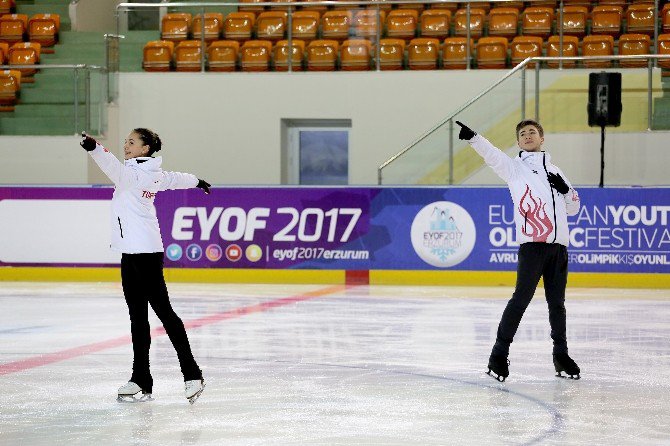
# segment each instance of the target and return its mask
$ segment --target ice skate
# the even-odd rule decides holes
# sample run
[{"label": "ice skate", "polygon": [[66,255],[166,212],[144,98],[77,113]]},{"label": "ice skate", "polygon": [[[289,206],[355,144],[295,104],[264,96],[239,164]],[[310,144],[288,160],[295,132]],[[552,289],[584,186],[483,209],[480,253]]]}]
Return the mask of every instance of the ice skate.
[{"label": "ice skate", "polygon": [[510,363],[506,356],[498,355],[491,354],[488,364],[488,370],[486,373],[491,376],[495,379],[500,382],[504,382],[508,375],[509,375],[509,371],[508,367]]},{"label": "ice skate", "polygon": [[[128,402],[132,403],[153,401],[153,397],[151,393],[144,391],[140,386],[133,382],[129,381],[118,389],[117,402]],[[141,392],[143,394],[139,397],[135,396]]]},{"label": "ice skate", "polygon": [[[575,362],[567,353],[558,353],[553,355],[553,361],[555,369],[557,373],[556,375],[557,377],[574,379],[576,380],[580,379],[580,369]],[[565,372],[568,376],[563,376],[561,372]]]},{"label": "ice skate", "polygon": [[185,381],[185,397],[189,400],[190,404],[194,404],[202,393],[205,387],[204,379],[197,380],[193,380]]}]

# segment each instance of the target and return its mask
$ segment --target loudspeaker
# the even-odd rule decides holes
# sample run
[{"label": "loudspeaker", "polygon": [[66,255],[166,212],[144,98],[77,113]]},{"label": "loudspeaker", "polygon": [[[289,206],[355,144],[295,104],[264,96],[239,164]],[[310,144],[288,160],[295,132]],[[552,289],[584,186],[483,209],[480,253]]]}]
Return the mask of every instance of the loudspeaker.
[{"label": "loudspeaker", "polygon": [[602,72],[600,73],[590,73],[589,78],[589,93],[587,110],[588,112],[588,126],[620,126],[622,108],[621,99],[621,73],[612,73]]}]

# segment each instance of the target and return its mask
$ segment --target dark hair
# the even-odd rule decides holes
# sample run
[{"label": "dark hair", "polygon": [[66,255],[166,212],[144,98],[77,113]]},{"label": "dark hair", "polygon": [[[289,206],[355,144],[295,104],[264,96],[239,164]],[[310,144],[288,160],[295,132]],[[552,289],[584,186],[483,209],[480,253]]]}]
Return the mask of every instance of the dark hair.
[{"label": "dark hair", "polygon": [[544,137],[544,132],[543,128],[537,121],[528,119],[522,121],[517,124],[516,129],[516,138],[518,141],[519,137],[519,131],[524,127],[530,125],[536,127],[539,133],[540,137]]},{"label": "dark hair", "polygon": [[160,138],[156,133],[149,129],[145,128],[137,128],[132,131],[139,135],[144,145],[149,145],[149,151],[148,155],[150,156],[154,153],[160,151],[162,144]]}]

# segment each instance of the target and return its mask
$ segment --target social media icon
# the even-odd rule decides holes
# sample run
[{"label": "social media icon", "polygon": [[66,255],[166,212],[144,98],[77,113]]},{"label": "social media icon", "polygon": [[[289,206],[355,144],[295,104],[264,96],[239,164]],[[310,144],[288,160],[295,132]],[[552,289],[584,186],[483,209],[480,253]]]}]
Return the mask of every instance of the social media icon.
[{"label": "social media icon", "polygon": [[177,261],[182,257],[183,253],[182,249],[179,245],[175,244],[171,244],[167,247],[166,251],[166,255],[169,260],[173,261]]},{"label": "social media icon", "polygon": [[256,262],[260,260],[261,259],[263,254],[262,250],[259,245],[254,244],[247,246],[245,253],[248,260],[252,262]]},{"label": "social media icon", "polygon": [[205,250],[205,255],[207,259],[213,262],[220,260],[223,254],[223,250],[222,249],[219,245],[215,244],[210,244]]},{"label": "social media icon", "polygon": [[225,253],[227,259],[232,262],[236,262],[240,260],[242,256],[242,250],[239,245],[233,244],[231,245],[230,245],[226,248]]},{"label": "social media icon", "polygon": [[190,244],[186,249],[186,253],[185,253],[187,258],[192,261],[196,261],[200,259],[202,256],[202,249],[199,245],[195,244]]}]

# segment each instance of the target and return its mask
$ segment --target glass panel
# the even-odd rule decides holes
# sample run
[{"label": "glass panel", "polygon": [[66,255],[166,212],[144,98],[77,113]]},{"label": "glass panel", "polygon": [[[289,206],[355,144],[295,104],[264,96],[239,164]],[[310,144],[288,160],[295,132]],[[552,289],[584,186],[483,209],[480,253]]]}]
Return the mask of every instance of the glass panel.
[{"label": "glass panel", "polygon": [[300,179],[299,184],[304,185],[348,185],[348,131],[300,131],[299,143],[300,147]]}]

